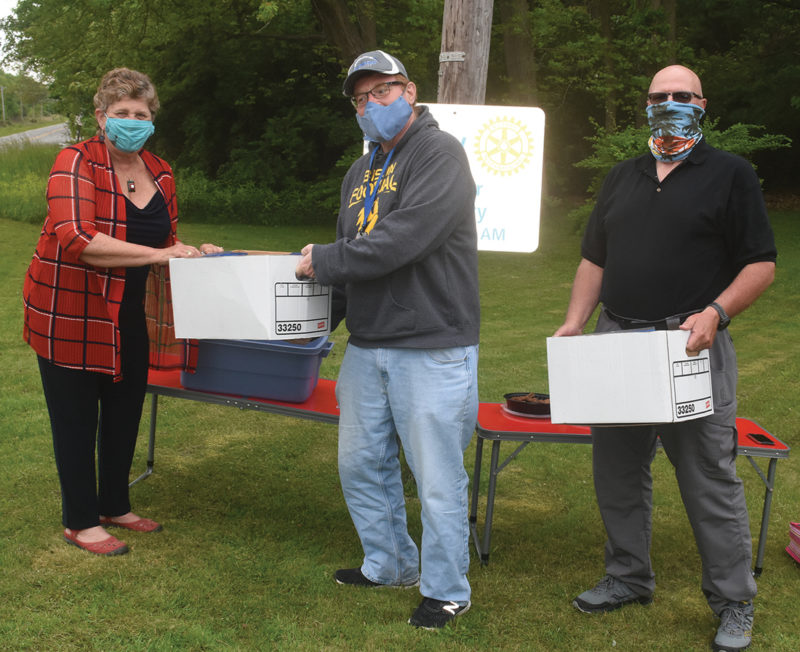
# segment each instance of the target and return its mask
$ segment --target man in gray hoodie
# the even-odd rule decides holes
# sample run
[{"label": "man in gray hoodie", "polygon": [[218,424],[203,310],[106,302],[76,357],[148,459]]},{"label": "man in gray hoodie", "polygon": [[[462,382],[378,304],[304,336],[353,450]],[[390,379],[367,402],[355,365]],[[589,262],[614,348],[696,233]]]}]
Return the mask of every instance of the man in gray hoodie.
[{"label": "man in gray hoodie", "polygon": [[[337,583],[365,587],[420,585],[423,599],[408,623],[429,629],[442,627],[470,607],[470,587],[466,576],[469,564],[468,479],[462,456],[472,437],[478,410],[477,371],[480,314],[477,265],[477,239],[474,215],[475,186],[463,148],[454,137],[440,130],[426,106],[416,106],[417,90],[399,59],[379,50],[360,55],[350,67],[343,89],[355,107],[357,120],[370,144],[369,151],[352,165],[343,182],[335,243],[304,246],[296,274],[335,288],[333,327],[344,317],[350,334],[336,389],[340,410],[338,464],[344,496],[365,553],[361,567],[337,570]],[[408,533],[399,458],[398,437],[417,484],[423,530],[420,552]]]}]

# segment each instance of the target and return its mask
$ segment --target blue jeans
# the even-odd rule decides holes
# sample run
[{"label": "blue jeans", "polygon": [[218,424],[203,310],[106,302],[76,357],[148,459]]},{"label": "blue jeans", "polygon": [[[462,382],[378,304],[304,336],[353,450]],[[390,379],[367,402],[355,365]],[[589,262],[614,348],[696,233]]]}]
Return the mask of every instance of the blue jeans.
[{"label": "blue jeans", "polygon": [[[468,479],[462,458],[474,431],[478,411],[477,372],[478,346],[433,349],[360,348],[350,344],[345,351],[336,390],[340,410],[338,462],[344,497],[364,550],[362,573],[372,581],[387,584],[406,584],[419,579],[422,596],[441,600],[468,601],[471,595],[466,575],[469,564]],[[416,482],[421,506],[422,535],[420,572],[420,553],[408,532],[399,458],[398,436]]]}]

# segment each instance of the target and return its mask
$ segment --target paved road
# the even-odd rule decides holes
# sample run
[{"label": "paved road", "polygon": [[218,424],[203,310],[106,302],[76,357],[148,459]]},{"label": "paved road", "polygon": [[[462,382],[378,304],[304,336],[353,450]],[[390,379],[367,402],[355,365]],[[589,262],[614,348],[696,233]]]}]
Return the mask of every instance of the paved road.
[{"label": "paved road", "polygon": [[25,143],[26,142],[48,144],[65,145],[70,142],[70,136],[67,123],[57,125],[53,125],[30,130],[8,136],[0,137],[0,146],[7,144]]}]

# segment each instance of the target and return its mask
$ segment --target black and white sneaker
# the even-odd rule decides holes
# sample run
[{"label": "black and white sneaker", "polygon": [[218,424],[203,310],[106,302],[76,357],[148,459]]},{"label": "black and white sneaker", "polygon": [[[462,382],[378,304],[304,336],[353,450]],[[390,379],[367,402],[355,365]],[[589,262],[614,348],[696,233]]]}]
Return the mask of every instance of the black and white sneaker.
[{"label": "black and white sneaker", "polygon": [[422,628],[428,630],[433,630],[444,627],[457,616],[462,614],[469,610],[472,602],[461,603],[453,601],[442,601],[430,598],[424,598],[411,617],[408,622],[415,627]]},{"label": "black and white sneaker", "polygon": [[408,583],[390,584],[386,584],[374,582],[363,575],[360,568],[351,568],[349,569],[339,569],[334,574],[334,579],[338,584],[365,587],[371,588],[376,587],[411,588],[419,585],[419,578]]}]

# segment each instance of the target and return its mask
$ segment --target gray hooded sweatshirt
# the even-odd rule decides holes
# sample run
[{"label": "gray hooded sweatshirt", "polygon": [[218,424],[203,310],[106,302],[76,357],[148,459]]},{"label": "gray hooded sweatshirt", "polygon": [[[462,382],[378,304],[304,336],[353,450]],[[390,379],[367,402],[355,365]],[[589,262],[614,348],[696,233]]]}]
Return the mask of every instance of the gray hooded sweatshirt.
[{"label": "gray hooded sweatshirt", "polygon": [[474,209],[476,189],[462,145],[451,135],[440,130],[427,107],[420,106],[415,120],[395,147],[388,167],[383,173],[371,219],[361,238],[356,236],[363,221],[364,199],[385,166],[386,155],[378,148],[370,169],[371,151],[355,161],[343,180],[335,243],[313,246],[312,263],[319,283],[336,287],[333,321],[334,328],[345,313],[351,342],[359,347],[437,348],[478,344],[480,316],[477,259],[477,239]]}]

